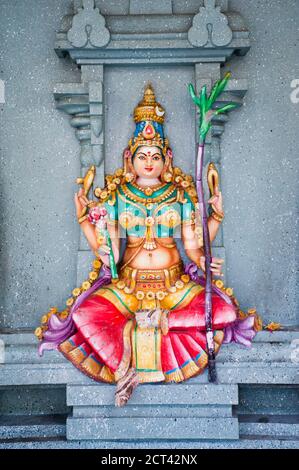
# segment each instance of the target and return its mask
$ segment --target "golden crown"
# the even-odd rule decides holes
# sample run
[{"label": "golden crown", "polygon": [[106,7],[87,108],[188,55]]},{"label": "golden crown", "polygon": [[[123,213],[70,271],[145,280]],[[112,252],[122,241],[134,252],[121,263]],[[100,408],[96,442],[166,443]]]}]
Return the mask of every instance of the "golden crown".
[{"label": "golden crown", "polygon": [[165,123],[164,122],[165,109],[156,101],[155,94],[151,84],[148,84],[145,89],[143,99],[134,109],[134,122],[149,121],[155,121],[161,124]]},{"label": "golden crown", "polygon": [[[165,111],[163,107],[156,101],[155,95],[151,84],[148,84],[145,89],[143,98],[135,108],[134,111],[134,120],[136,123],[136,129],[134,137],[129,142],[129,148],[132,155],[133,155],[137,148],[143,145],[152,146],[156,146],[162,149],[163,154],[165,157],[168,146],[168,139],[163,138],[163,127]],[[138,126],[138,123],[142,123],[141,127]]]}]

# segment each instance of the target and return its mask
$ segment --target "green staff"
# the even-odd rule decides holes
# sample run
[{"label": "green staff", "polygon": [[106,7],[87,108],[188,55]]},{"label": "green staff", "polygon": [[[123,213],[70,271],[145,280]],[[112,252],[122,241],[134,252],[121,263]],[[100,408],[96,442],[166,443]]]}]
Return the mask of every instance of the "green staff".
[{"label": "green staff", "polygon": [[217,376],[215,362],[215,353],[214,338],[212,320],[212,274],[210,266],[212,260],[211,253],[210,239],[208,227],[206,206],[205,205],[202,178],[205,142],[206,136],[212,124],[212,119],[216,116],[237,107],[237,104],[230,103],[220,107],[215,107],[215,103],[217,99],[224,90],[226,86],[231,74],[227,73],[223,79],[216,82],[213,87],[209,96],[207,98],[206,86],[203,86],[198,96],[196,94],[193,85],[189,83],[189,91],[193,101],[200,111],[199,128],[199,140],[196,164],[196,186],[200,213],[202,222],[205,260],[205,276],[206,280],[205,287],[205,321],[208,356],[208,360],[209,382],[217,382]]}]

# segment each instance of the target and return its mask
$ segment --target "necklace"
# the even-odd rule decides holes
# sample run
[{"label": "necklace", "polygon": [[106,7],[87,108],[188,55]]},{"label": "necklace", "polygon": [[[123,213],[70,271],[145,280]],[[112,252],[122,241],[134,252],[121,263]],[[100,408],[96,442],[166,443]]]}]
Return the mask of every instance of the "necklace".
[{"label": "necklace", "polygon": [[[143,187],[139,189],[137,186],[136,189],[142,192],[145,196],[145,197],[140,196],[138,195],[134,192],[130,190],[127,184],[123,184],[122,186],[121,184],[121,189],[125,195],[127,197],[133,201],[134,202],[138,202],[143,204],[152,203],[158,203],[165,200],[166,199],[176,190],[176,186],[172,184],[163,192],[159,196],[153,197],[151,197],[151,196],[153,192],[151,189],[151,194],[147,194]],[[162,185],[161,184],[161,188],[168,184],[166,183]],[[135,187],[135,185],[132,186]]]},{"label": "necklace", "polygon": [[164,183],[160,182],[156,184],[148,186],[141,186],[139,185],[135,182],[131,182],[131,185],[137,189],[143,192],[148,196],[151,196],[155,190],[161,189],[167,185],[167,183]]}]

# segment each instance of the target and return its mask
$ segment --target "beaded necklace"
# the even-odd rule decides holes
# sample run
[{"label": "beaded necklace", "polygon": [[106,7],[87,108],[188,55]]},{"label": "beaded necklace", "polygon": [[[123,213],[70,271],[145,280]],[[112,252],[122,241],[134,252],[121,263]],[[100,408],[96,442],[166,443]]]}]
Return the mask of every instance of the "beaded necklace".
[{"label": "beaded necklace", "polygon": [[121,189],[126,196],[134,202],[138,202],[142,204],[153,203],[158,203],[163,201],[169,197],[176,189],[176,185],[168,183],[163,184],[157,189],[153,191],[151,187],[147,188],[140,187],[136,186],[131,183],[121,185]]}]

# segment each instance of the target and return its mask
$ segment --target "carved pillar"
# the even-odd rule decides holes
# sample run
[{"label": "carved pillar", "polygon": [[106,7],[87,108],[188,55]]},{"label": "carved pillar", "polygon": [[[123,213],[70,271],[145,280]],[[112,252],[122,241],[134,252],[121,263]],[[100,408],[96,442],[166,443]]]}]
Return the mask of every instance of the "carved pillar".
[{"label": "carved pillar", "polygon": [[[85,174],[88,168],[92,165],[96,166],[95,186],[102,186],[104,182],[104,122],[103,111],[104,107],[103,100],[104,92],[103,88],[104,78],[104,68],[102,64],[98,64],[95,68],[86,64],[81,66],[81,83],[57,84],[54,90],[54,95],[56,102],[56,107],[70,115],[70,122],[75,131],[76,136],[80,144],[81,175]],[[75,15],[68,21],[71,26],[66,36],[71,46],[76,49],[85,48],[103,47],[109,42],[110,36],[109,30],[105,26],[105,20],[94,4],[94,0],[83,0],[82,4],[75,0],[74,5]],[[81,283],[93,257],[90,252],[88,244],[82,232],[80,232],[80,240],[78,253],[77,274],[77,284]]]}]

